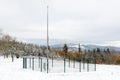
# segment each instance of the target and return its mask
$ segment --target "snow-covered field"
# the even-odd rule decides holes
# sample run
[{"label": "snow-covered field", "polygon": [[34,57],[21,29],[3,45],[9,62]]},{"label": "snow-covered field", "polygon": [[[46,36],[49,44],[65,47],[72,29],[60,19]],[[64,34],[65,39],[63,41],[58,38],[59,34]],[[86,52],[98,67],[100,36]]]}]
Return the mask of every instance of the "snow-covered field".
[{"label": "snow-covered field", "polygon": [[[22,61],[21,57],[20,59],[15,59],[13,63],[11,60],[11,58],[5,59],[2,57],[0,57],[0,80],[120,80],[120,66],[112,65],[97,65],[97,71],[93,71],[87,72],[86,71],[80,72],[76,72],[72,71],[67,73],[59,73],[55,72],[55,73],[52,72],[47,74],[46,72],[41,72],[38,70],[33,71],[32,69],[23,69],[22,66]],[[54,70],[56,69],[58,68],[54,68]],[[58,69],[60,66],[59,64]],[[72,68],[71,70],[73,70]]]}]

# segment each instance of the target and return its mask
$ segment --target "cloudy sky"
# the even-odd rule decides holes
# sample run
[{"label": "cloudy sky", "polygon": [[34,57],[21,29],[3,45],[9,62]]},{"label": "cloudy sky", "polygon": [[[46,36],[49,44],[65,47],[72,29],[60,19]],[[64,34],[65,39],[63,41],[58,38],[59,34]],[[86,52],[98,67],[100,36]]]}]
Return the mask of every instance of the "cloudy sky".
[{"label": "cloudy sky", "polygon": [[46,39],[46,6],[49,2],[49,35],[51,40],[54,39],[58,39],[70,41],[88,43],[95,43],[99,44],[104,43],[120,42],[120,35],[119,37],[120,31],[120,1],[118,0],[0,0],[0,27],[3,31],[4,32],[9,34],[21,40],[38,39]]}]

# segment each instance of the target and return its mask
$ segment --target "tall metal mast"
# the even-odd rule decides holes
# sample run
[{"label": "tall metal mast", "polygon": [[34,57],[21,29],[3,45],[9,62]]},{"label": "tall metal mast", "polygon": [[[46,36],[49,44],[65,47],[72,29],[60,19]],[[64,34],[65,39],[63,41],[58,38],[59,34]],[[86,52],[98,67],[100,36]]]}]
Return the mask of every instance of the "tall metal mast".
[{"label": "tall metal mast", "polygon": [[49,14],[48,10],[49,12],[48,8],[49,10],[49,5],[47,5],[47,73],[48,73],[49,65],[49,15],[48,14]]}]

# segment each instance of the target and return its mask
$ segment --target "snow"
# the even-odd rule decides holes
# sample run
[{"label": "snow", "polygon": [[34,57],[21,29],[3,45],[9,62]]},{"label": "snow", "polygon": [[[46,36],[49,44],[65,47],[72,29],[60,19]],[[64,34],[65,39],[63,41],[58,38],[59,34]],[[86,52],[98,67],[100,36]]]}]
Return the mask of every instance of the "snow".
[{"label": "snow", "polygon": [[112,42],[107,42],[102,44],[98,44],[98,45],[103,46],[109,46],[116,47],[120,47],[120,41],[110,41]]},{"label": "snow", "polygon": [[[12,58],[5,58],[5,59],[2,57],[0,57],[0,80],[120,80],[120,66],[118,65],[97,65],[97,71],[92,71],[88,72],[84,71],[80,72],[76,71],[78,72],[73,71],[66,73],[60,72],[62,73],[55,72],[51,72],[47,74],[46,72],[41,72],[38,70],[34,70],[34,71],[31,69],[23,69],[22,66],[22,58],[18,59],[15,59],[13,63],[11,59]],[[54,70],[58,70],[56,69],[60,68],[62,67],[59,67],[63,65],[58,65],[58,68],[54,68]],[[69,70],[73,70],[75,69],[71,69]]]}]

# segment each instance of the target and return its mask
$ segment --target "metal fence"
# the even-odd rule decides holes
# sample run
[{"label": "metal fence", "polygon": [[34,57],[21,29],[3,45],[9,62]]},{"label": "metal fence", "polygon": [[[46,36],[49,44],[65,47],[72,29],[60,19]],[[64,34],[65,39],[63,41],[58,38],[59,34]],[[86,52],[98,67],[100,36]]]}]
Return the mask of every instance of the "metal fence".
[{"label": "metal fence", "polygon": [[[84,60],[86,61],[81,60],[77,61],[73,59],[69,59],[57,58],[52,58],[54,57],[50,58],[49,59],[48,72],[51,73],[61,73],[65,72],[63,73],[78,72],[83,72],[96,71],[96,61],[94,60],[95,61],[91,60]],[[23,59],[23,69],[29,69],[36,70],[42,72],[47,72],[47,59],[44,57],[27,56],[24,56]]]}]

